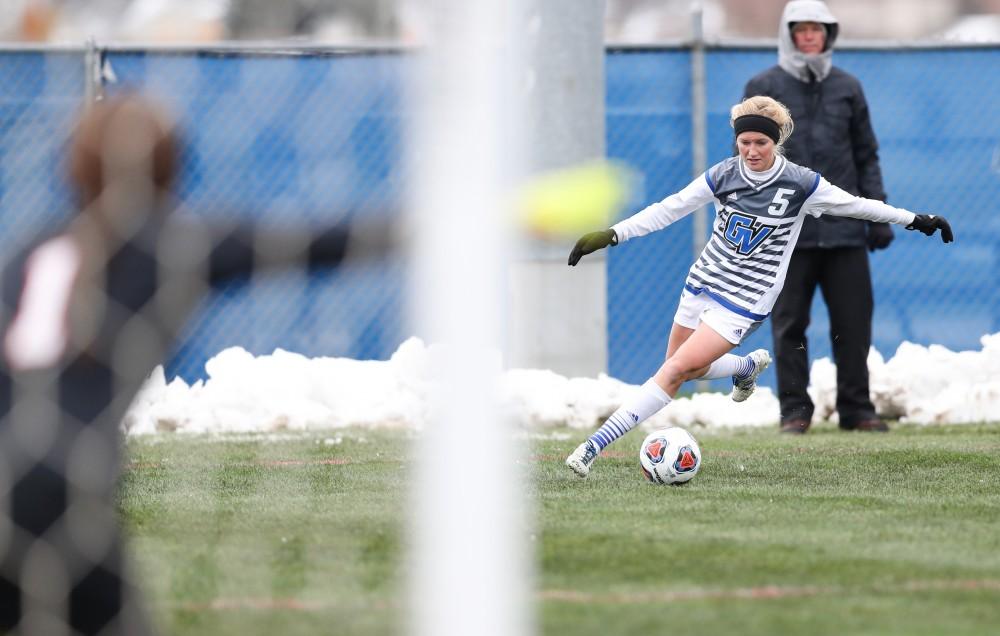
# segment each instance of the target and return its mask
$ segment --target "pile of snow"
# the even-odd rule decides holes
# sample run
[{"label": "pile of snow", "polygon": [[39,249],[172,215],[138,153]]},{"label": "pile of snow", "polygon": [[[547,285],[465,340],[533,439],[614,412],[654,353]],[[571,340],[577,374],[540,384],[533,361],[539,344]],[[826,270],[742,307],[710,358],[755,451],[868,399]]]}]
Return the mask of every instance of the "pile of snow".
[{"label": "pile of snow", "polygon": [[[338,358],[311,358],[277,349],[272,355],[254,356],[239,347],[224,350],[205,365],[209,380],[188,385],[178,377],[168,384],[159,366],[147,381],[122,422],[128,434],[167,432],[210,433],[326,429],[350,426],[422,428],[428,420],[429,359],[435,349],[411,337],[386,361],[362,361]],[[888,362],[873,348],[869,357],[872,396],[880,415],[916,423],[962,423],[1000,420],[1000,333],[982,337],[982,351],[953,352],[936,345],[925,347],[904,342]],[[568,378],[547,370],[514,369],[503,372],[499,401],[514,420],[529,429],[564,425],[585,430],[599,425],[636,387],[602,374],[596,378]],[[778,401],[771,390],[762,386],[748,401],[738,405],[722,393],[701,393],[678,399],[645,424],[645,428],[673,425],[688,427],[723,427],[774,426],[779,416]],[[835,419],[836,368],[825,358],[812,364],[810,393],[816,404],[816,417]]]},{"label": "pile of snow", "polygon": [[[887,362],[873,347],[868,358],[871,396],[878,412],[885,417],[913,423],[971,423],[1000,421],[1000,333],[981,337],[982,350],[954,352],[938,345],[926,347],[905,342],[900,345],[894,357]],[[817,406],[816,415],[835,419],[836,368],[828,358],[815,361],[811,370],[809,391]]]}]

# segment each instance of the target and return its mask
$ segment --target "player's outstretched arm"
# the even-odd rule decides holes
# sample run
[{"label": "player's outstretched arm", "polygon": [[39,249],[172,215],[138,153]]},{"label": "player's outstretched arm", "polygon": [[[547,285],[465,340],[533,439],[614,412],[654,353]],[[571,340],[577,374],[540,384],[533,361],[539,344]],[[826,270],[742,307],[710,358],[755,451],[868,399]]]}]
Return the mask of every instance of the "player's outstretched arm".
[{"label": "player's outstretched arm", "polygon": [[806,201],[805,211],[815,216],[822,214],[855,218],[875,222],[887,222],[902,225],[908,230],[917,230],[929,236],[940,230],[943,242],[948,243],[954,241],[953,233],[946,219],[940,216],[915,213],[904,209],[891,206],[881,201],[855,196],[829,183],[826,179],[816,176],[817,184],[813,192]]},{"label": "player's outstretched arm", "polygon": [[575,266],[583,256],[605,248],[609,246],[617,245],[618,238],[613,228],[586,234],[577,241],[569,256],[568,263],[569,266]]},{"label": "player's outstretched arm", "polygon": [[941,230],[941,238],[944,243],[949,243],[954,240],[953,233],[949,223],[944,217],[935,215],[921,214],[916,214],[913,222],[906,226],[905,229],[910,230],[916,230],[921,232],[928,236],[932,236],[937,230]]},{"label": "player's outstretched arm", "polygon": [[610,229],[586,234],[578,241],[571,252],[568,262],[569,266],[575,266],[583,256],[603,248],[657,231],[666,227],[713,200],[714,195],[707,173],[696,178],[682,190],[646,207],[630,217],[616,224]]}]

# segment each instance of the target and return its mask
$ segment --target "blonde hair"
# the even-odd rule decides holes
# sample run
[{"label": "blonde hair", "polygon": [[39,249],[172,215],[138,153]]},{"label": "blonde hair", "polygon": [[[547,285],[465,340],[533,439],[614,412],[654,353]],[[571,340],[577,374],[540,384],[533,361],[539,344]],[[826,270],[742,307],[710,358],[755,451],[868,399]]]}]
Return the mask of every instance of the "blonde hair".
[{"label": "blonde hair", "polygon": [[781,149],[784,143],[792,133],[795,126],[787,106],[770,97],[758,95],[747,98],[738,104],[734,105],[731,109],[730,125],[734,126],[736,118],[746,115],[760,115],[769,118],[778,125],[780,132],[777,146]]}]

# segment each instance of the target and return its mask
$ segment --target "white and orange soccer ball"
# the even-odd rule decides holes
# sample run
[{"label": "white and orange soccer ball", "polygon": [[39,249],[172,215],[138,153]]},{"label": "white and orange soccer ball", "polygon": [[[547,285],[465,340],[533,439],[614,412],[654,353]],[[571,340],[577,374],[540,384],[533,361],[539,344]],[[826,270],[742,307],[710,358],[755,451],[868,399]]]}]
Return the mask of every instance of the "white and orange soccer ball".
[{"label": "white and orange soccer ball", "polygon": [[640,447],[639,455],[640,465],[643,473],[650,482],[657,484],[680,484],[690,481],[697,473],[701,464],[701,453],[698,443],[687,430],[677,427],[670,427],[654,431],[647,436]]}]

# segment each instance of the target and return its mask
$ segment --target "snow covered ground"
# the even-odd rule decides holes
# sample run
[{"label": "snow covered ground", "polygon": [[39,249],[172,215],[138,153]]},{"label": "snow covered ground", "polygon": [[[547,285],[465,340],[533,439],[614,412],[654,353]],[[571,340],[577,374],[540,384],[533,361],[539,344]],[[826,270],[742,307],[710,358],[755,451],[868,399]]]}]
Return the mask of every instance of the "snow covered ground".
[{"label": "snow covered ground", "polygon": [[[167,384],[161,367],[156,369],[136,398],[122,424],[128,434],[167,432],[204,433],[261,432],[340,428],[345,426],[420,428],[427,422],[428,370],[429,348],[420,340],[411,337],[386,361],[362,361],[338,358],[312,358],[279,350],[270,355],[255,357],[239,347],[224,350],[205,364],[209,380],[188,385],[180,377]],[[1000,333],[982,337],[980,351],[953,352],[936,345],[926,347],[904,342],[887,362],[874,348],[869,357],[873,400],[880,414],[901,421],[931,424],[1000,421]],[[503,373],[499,401],[519,425],[531,430],[560,425],[586,429],[599,425],[635,387],[603,375],[596,378],[567,378],[551,371],[515,369]],[[775,426],[778,418],[778,402],[772,391],[762,387],[747,401],[739,405],[720,393],[701,393],[676,400],[644,425],[646,429],[670,425],[689,427]],[[816,418],[835,418],[835,365],[827,358],[812,364],[810,392],[816,404]]]}]

